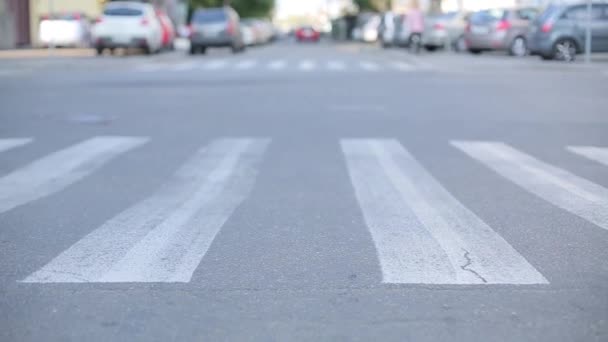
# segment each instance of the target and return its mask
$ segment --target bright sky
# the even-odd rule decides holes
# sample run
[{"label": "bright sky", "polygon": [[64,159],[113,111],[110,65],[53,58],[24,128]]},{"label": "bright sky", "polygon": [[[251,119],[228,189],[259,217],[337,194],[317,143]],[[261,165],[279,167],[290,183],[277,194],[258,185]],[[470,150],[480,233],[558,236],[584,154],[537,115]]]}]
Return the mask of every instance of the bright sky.
[{"label": "bright sky", "polygon": [[314,12],[325,4],[327,0],[277,0],[277,16],[281,17],[304,14]]}]

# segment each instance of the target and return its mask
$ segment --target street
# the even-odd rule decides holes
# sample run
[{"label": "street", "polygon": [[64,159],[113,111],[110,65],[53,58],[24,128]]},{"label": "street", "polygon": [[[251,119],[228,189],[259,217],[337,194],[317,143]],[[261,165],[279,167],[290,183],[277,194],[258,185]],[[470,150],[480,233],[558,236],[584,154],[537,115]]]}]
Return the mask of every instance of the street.
[{"label": "street", "polygon": [[0,60],[0,341],[191,341],[195,340],[530,341],[607,341],[608,329],[608,63],[561,63],[491,54],[477,56],[444,52],[413,55],[404,50],[360,44],[278,42],[233,55],[227,50],[211,50],[205,55],[190,56],[183,50],[154,55],[11,58]]}]

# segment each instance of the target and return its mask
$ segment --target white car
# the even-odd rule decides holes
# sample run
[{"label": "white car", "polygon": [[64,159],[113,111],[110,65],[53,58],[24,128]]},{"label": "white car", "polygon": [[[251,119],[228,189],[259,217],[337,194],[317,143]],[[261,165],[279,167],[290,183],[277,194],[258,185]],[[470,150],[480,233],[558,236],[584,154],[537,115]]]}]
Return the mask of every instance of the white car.
[{"label": "white car", "polygon": [[141,48],[147,54],[158,52],[162,47],[162,28],[152,5],[145,3],[130,1],[116,1],[108,3],[105,7],[103,14],[94,26],[92,34],[94,44],[98,54],[101,55],[106,48],[112,51],[116,48]]},{"label": "white car", "polygon": [[87,47],[90,43],[90,24],[86,16],[80,13],[68,13],[62,14],[46,15],[42,17],[39,26],[39,42],[44,46],[73,47]]}]

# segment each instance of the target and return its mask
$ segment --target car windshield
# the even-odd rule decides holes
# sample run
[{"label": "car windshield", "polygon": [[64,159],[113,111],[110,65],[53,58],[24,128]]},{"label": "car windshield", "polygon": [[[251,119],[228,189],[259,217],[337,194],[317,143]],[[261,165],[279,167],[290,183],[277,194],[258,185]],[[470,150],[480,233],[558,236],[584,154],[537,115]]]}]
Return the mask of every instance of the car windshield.
[{"label": "car windshield", "polygon": [[485,10],[474,13],[470,18],[471,22],[480,24],[493,22],[504,18],[505,14],[505,10],[495,9],[491,9],[489,10]]},{"label": "car windshield", "polygon": [[107,16],[125,16],[129,17],[133,16],[134,17],[143,15],[143,11],[140,9],[129,7],[109,7],[104,11],[104,15]]},{"label": "car windshield", "polygon": [[220,8],[216,10],[209,10],[197,11],[193,16],[193,21],[197,23],[204,23],[221,22],[226,20],[226,12]]}]

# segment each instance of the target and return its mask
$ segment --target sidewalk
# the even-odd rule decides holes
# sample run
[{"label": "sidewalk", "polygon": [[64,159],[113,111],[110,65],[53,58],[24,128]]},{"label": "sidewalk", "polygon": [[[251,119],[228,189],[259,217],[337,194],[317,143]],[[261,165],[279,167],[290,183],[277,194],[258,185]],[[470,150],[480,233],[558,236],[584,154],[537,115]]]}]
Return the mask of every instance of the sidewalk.
[{"label": "sidewalk", "polygon": [[90,57],[95,55],[95,50],[88,48],[57,48],[55,49],[18,49],[0,50],[0,60],[5,59],[30,59],[56,57]]}]

